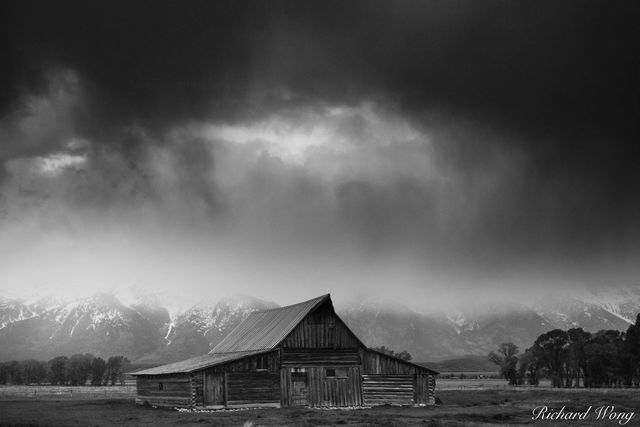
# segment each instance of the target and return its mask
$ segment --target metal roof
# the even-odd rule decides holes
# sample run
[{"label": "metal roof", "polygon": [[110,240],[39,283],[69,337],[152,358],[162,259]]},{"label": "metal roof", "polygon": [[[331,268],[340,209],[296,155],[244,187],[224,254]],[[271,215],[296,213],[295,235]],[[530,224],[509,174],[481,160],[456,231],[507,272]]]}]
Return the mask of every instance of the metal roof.
[{"label": "metal roof", "polygon": [[246,357],[268,352],[270,351],[261,350],[259,351],[251,351],[211,354],[208,354],[169,364],[143,370],[131,373],[131,375],[156,375],[182,373],[189,373],[194,371],[219,365]]},{"label": "metal roof", "polygon": [[331,301],[329,294],[321,296],[301,303],[275,309],[253,312],[223,339],[209,354],[245,351],[266,350],[275,348],[308,314],[325,301]]}]

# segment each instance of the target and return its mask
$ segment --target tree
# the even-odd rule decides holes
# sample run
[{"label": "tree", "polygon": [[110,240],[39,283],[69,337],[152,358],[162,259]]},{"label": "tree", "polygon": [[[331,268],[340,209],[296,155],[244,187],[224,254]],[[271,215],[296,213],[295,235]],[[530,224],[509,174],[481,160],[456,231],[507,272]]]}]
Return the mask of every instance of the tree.
[{"label": "tree", "polygon": [[579,380],[582,375],[584,387],[588,387],[589,383],[587,372],[587,360],[585,350],[586,343],[590,340],[592,336],[590,332],[586,332],[581,328],[568,329],[567,333],[569,344],[569,357],[567,363],[567,387],[571,387],[573,382],[576,388],[580,386]]},{"label": "tree", "polygon": [[399,353],[396,353],[395,356],[401,359],[406,361],[410,361],[412,360],[412,356],[411,355],[407,350],[404,350]]},{"label": "tree", "polygon": [[604,330],[598,332],[586,343],[585,352],[587,357],[589,384],[593,386],[611,386],[616,384],[619,380],[620,368],[619,349],[621,342],[621,335],[619,331],[613,330]]},{"label": "tree", "polygon": [[91,366],[91,385],[97,386],[103,385],[103,381],[105,380],[105,374],[107,367],[105,360],[99,357],[93,359]]},{"label": "tree", "polygon": [[14,384],[19,385],[24,383],[23,370],[22,364],[18,361],[10,361],[6,362],[0,363],[0,383],[5,384]]},{"label": "tree", "polygon": [[106,376],[108,384],[112,386],[118,382],[122,385],[124,385],[124,374],[130,365],[130,361],[123,356],[113,356],[108,359],[107,364],[107,372]]},{"label": "tree", "polygon": [[56,385],[56,384],[65,385],[67,382],[67,364],[69,359],[65,356],[58,356],[48,362],[49,365],[50,379],[51,384]]},{"label": "tree", "polygon": [[518,378],[516,368],[518,362],[518,358],[516,355],[519,351],[517,346],[514,343],[501,343],[497,351],[498,352],[489,352],[488,359],[499,366],[500,366],[500,370],[505,379],[508,380],[510,385],[518,385]]},{"label": "tree", "polygon": [[539,367],[533,353],[530,349],[528,349],[519,357],[518,362],[517,370],[518,374],[518,384],[524,384],[525,382],[529,385],[539,385]]},{"label": "tree", "polygon": [[539,336],[531,348],[532,352],[538,367],[547,367],[551,376],[553,387],[563,387],[566,374],[566,365],[569,353],[569,340],[567,332],[556,329]]},{"label": "tree", "polygon": [[629,385],[633,384],[637,387],[640,386],[640,312],[636,318],[635,324],[630,326],[625,334],[624,347],[624,351],[629,359],[629,367],[628,372],[629,378],[624,382]]},{"label": "tree", "polygon": [[393,350],[388,348],[384,346],[379,346],[381,347],[376,347],[373,349],[384,354],[390,355],[390,356],[399,358],[406,361],[411,361],[412,357],[410,353],[406,350],[404,350],[398,353]]},{"label": "tree", "polygon": [[26,384],[33,384],[35,383],[40,384],[47,381],[48,373],[48,367],[46,362],[35,360],[28,360],[21,362],[24,382]]},{"label": "tree", "polygon": [[75,354],[68,360],[67,367],[67,371],[68,379],[72,385],[85,385],[91,373],[91,369],[94,356],[91,354]]}]

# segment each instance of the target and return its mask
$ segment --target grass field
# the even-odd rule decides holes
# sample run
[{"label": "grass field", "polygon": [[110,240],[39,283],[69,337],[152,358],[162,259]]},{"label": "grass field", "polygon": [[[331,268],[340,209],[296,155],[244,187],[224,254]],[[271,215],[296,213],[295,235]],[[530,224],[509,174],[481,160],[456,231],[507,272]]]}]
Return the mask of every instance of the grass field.
[{"label": "grass field", "polygon": [[434,407],[380,407],[352,410],[288,409],[264,409],[209,412],[185,412],[136,406],[131,398],[109,399],[85,399],[77,398],[51,399],[17,398],[0,400],[0,425],[7,426],[48,425],[57,426],[90,425],[95,426],[209,425],[218,426],[313,426],[336,425],[371,426],[457,426],[536,425],[615,426],[619,425],[616,421],[595,419],[595,414],[583,421],[532,421],[532,411],[536,406],[546,405],[557,410],[564,406],[569,410],[585,411],[588,407],[615,406],[615,411],[636,412],[635,416],[626,426],[640,425],[640,390],[523,390],[519,391],[489,389],[485,390],[460,390],[442,391],[437,394],[443,403]]},{"label": "grass field", "polygon": [[136,389],[135,385],[125,386],[102,387],[86,386],[22,386],[4,385],[0,387],[0,399],[122,399],[135,399]]}]

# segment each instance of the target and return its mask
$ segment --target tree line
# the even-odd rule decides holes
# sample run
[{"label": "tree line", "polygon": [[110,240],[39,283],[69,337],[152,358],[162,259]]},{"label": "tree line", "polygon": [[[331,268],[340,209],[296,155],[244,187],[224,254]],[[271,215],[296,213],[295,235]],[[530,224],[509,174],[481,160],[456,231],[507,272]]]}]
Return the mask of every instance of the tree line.
[{"label": "tree line", "polygon": [[124,374],[130,367],[130,362],[125,356],[113,356],[105,360],[88,353],[86,354],[75,354],[70,357],[64,356],[59,356],[47,361],[32,360],[0,362],[0,384],[26,385],[35,384],[68,385],[76,386],[85,385],[89,382],[93,386],[124,385]]},{"label": "tree line", "polygon": [[549,378],[553,387],[561,388],[578,387],[640,387],[640,313],[635,322],[624,332],[613,330],[604,330],[594,333],[587,332],[580,328],[574,328],[567,330],[555,329],[539,336],[531,347],[521,354],[517,346],[512,343],[502,343],[495,352],[490,352],[488,359],[500,366],[501,375],[512,385],[528,384],[537,386],[540,378]]},{"label": "tree line", "polygon": [[378,351],[384,354],[399,358],[406,361],[411,361],[412,357],[410,353],[406,350],[402,350],[401,352],[397,352],[392,349],[388,348],[384,346],[377,346],[379,347],[374,347],[374,350]]}]

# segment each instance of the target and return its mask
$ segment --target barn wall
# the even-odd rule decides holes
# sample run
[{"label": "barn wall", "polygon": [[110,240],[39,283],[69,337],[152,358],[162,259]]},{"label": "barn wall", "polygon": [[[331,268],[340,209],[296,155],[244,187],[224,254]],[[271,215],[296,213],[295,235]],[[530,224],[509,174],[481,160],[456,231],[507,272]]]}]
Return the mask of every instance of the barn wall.
[{"label": "barn wall", "polygon": [[279,351],[274,351],[272,352],[247,357],[221,365],[216,366],[209,369],[213,372],[255,372],[259,371],[262,372],[279,373]]},{"label": "barn wall", "polygon": [[194,407],[204,407],[204,381],[205,379],[204,375],[204,371],[197,371],[191,375],[191,383],[192,405]]},{"label": "barn wall", "polygon": [[333,311],[330,303],[325,303],[307,316],[300,322],[282,342],[281,347],[286,348],[305,348],[309,349],[328,348],[349,348],[353,349],[358,348],[359,344],[358,340],[337,315]]},{"label": "barn wall", "polygon": [[262,405],[267,404],[279,405],[281,396],[280,385],[280,374],[264,372],[253,372],[251,373],[228,373],[226,376],[226,388],[227,406],[241,405],[245,405],[249,406],[258,404]]},{"label": "barn wall", "polygon": [[417,374],[414,378],[414,400],[416,404],[432,405],[435,404],[435,375],[427,374]]},{"label": "barn wall", "polygon": [[385,404],[410,405],[414,404],[414,375],[388,375],[363,375],[362,379],[363,395],[364,403],[369,406]]},{"label": "barn wall", "polygon": [[171,374],[173,375],[136,376],[136,384],[137,390],[136,403],[161,407],[190,407],[192,403],[191,380],[189,374]]},{"label": "barn wall", "polygon": [[[294,406],[302,404],[314,407],[339,407],[362,406],[362,397],[361,374],[360,366],[350,366],[334,365],[334,367],[321,367],[317,366],[301,368],[283,367],[281,374],[282,392],[281,406]],[[306,379],[306,388],[303,392],[305,402],[296,399],[292,379],[293,375],[304,375]],[[327,376],[327,369],[334,369],[338,374],[333,377]]]},{"label": "barn wall", "polygon": [[363,363],[363,374],[431,374],[429,370],[404,361],[400,359],[393,357],[367,349],[364,349],[361,355]]},{"label": "barn wall", "polygon": [[288,348],[282,350],[281,357],[281,363],[283,367],[290,367],[333,366],[343,366],[360,365],[361,361],[360,353],[356,350],[352,349],[300,349]]},{"label": "barn wall", "polygon": [[393,357],[369,350],[364,350],[361,355],[363,364],[363,397],[366,405],[383,404],[435,404],[435,376],[428,370],[403,361]]}]

